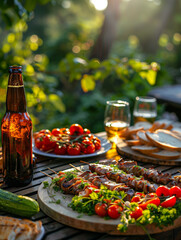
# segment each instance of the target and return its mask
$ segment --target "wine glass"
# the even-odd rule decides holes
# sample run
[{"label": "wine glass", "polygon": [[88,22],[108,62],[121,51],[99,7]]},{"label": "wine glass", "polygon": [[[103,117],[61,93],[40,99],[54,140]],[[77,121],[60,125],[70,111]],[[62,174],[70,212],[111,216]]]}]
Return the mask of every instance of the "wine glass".
[{"label": "wine glass", "polygon": [[122,139],[123,133],[130,125],[130,112],[129,103],[126,101],[117,100],[115,101],[107,101],[106,103],[105,116],[104,121],[104,125],[107,135],[108,140],[111,142],[116,144],[121,137]]},{"label": "wine glass", "polygon": [[134,107],[133,115],[134,119],[134,124],[138,122],[142,122],[144,121],[152,123],[155,121],[157,114],[157,103],[156,98],[150,97],[145,97],[137,96],[136,99]]}]

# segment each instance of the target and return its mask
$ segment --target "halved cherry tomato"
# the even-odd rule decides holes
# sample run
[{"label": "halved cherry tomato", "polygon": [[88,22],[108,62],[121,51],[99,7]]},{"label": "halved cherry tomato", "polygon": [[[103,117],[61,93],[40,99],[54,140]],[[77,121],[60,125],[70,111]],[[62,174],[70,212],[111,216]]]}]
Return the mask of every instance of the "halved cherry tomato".
[{"label": "halved cherry tomato", "polygon": [[148,204],[155,204],[157,206],[161,205],[160,204],[160,200],[158,197],[156,198],[151,199],[146,202],[139,204],[139,208],[140,207],[144,210],[147,208]]},{"label": "halved cherry tomato", "polygon": [[95,147],[93,143],[91,141],[87,140],[83,140],[81,144],[81,151],[85,154],[90,154],[95,152]]},{"label": "halved cherry tomato", "polygon": [[131,200],[131,202],[140,202],[141,198],[138,196],[134,196]]},{"label": "halved cherry tomato", "polygon": [[156,191],[157,196],[159,197],[163,195],[166,196],[170,196],[170,192],[168,187],[164,186],[159,186]]},{"label": "halved cherry tomato", "polygon": [[119,218],[123,209],[123,208],[118,205],[110,205],[108,208],[108,216],[113,219],[115,219]]},{"label": "halved cherry tomato", "polygon": [[81,135],[85,132],[84,131],[81,125],[77,124],[72,124],[69,129],[70,133],[70,135]]},{"label": "halved cherry tomato", "polygon": [[170,188],[170,196],[171,196],[175,195],[177,198],[181,198],[181,188],[177,186],[174,186]]},{"label": "halved cherry tomato", "polygon": [[163,202],[162,201],[161,206],[165,208],[172,207],[175,205],[176,201],[176,197],[174,196],[171,197],[167,199]]},{"label": "halved cherry tomato", "polygon": [[143,211],[142,208],[138,207],[137,206],[133,212],[132,211],[130,215],[132,219],[133,218],[138,219],[139,217],[143,215]]},{"label": "halved cherry tomato", "polygon": [[103,217],[107,216],[107,204],[103,203],[97,203],[95,206],[95,211],[98,216]]},{"label": "halved cherry tomato", "polygon": [[62,133],[61,132],[59,128],[54,128],[52,131],[52,135],[57,136],[58,136]]},{"label": "halved cherry tomato", "polygon": [[55,154],[60,155],[65,155],[67,151],[67,145],[65,144],[59,145],[61,144],[56,144],[54,151]]},{"label": "halved cherry tomato", "polygon": [[78,143],[71,143],[73,144],[69,144],[67,148],[67,153],[70,155],[79,155],[81,150],[80,144]]}]

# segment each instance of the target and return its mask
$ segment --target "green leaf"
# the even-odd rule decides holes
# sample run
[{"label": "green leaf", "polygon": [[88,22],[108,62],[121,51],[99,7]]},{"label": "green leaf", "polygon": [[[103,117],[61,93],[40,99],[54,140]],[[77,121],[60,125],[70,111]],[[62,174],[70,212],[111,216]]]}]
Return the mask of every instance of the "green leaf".
[{"label": "green leaf", "polygon": [[25,4],[25,8],[28,9],[26,10],[30,12],[34,10],[36,6],[37,0],[26,0]]},{"label": "green leaf", "polygon": [[157,72],[153,70],[149,70],[147,74],[147,81],[148,81],[150,85],[155,85],[156,81]]},{"label": "green leaf", "polygon": [[95,89],[95,84],[96,86],[94,79],[93,81],[93,76],[87,75],[85,74],[81,80],[81,86],[84,92],[87,92]]},{"label": "green leaf", "polygon": [[61,112],[65,112],[65,106],[60,97],[55,94],[50,94],[49,97],[50,102],[54,105],[55,108]]}]

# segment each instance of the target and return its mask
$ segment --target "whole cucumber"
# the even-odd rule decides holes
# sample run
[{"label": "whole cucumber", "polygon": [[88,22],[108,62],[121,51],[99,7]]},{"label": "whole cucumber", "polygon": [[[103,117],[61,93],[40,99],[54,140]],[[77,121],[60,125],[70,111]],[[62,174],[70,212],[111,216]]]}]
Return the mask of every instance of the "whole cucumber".
[{"label": "whole cucumber", "polygon": [[0,210],[2,210],[6,212],[24,217],[31,217],[36,214],[40,210],[39,205],[37,201],[29,197],[19,195],[0,189]]}]

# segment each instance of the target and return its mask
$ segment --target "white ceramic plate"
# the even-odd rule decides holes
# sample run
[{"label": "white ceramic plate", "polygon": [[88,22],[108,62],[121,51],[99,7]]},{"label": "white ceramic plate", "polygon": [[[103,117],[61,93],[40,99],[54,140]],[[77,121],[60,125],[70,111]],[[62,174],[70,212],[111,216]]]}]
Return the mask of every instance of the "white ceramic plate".
[{"label": "white ceramic plate", "polygon": [[44,152],[38,149],[33,145],[33,152],[36,154],[48,157],[57,158],[65,159],[82,158],[92,157],[100,155],[105,153],[111,148],[111,144],[107,141],[109,140],[99,137],[98,137],[101,141],[101,149],[91,154],[72,155],[58,155],[51,153]]},{"label": "white ceramic plate", "polygon": [[41,240],[43,238],[45,231],[43,226],[42,224],[41,231],[36,238],[36,240]]}]

